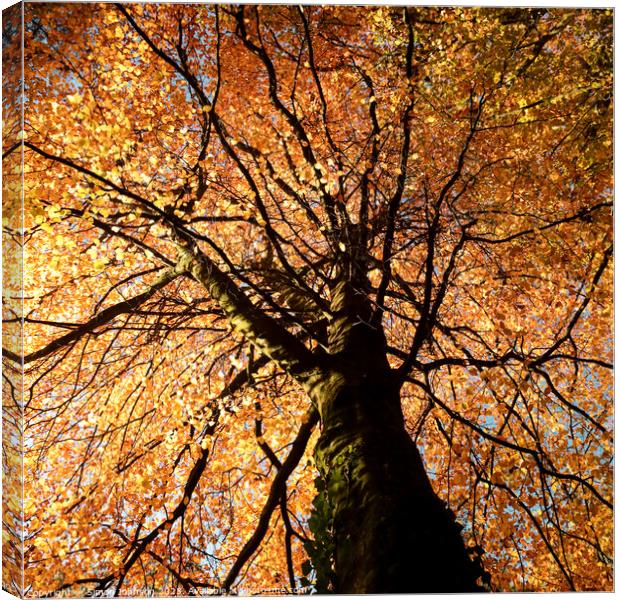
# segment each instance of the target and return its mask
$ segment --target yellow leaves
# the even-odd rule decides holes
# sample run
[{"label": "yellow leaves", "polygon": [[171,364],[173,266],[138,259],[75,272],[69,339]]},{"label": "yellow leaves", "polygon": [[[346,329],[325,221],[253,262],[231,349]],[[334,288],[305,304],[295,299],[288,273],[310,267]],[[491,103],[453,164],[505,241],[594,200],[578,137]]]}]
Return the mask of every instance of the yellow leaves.
[{"label": "yellow leaves", "polygon": [[75,106],[73,107],[80,105],[83,101],[83,96],[78,93],[74,93],[76,94],[68,95],[66,98],[70,105]]},{"label": "yellow leaves", "polygon": [[100,207],[93,209],[93,212],[95,212],[105,218],[109,217],[112,213],[112,210],[108,207],[103,206],[105,207]]},{"label": "yellow leaves", "polygon": [[124,262],[127,257],[127,256],[126,252],[122,249],[120,248],[116,248],[114,252],[115,254],[115,259],[120,262]]},{"label": "yellow leaves", "polygon": [[59,221],[66,213],[60,206],[55,204],[45,205],[45,212],[47,213],[47,217],[52,221]]},{"label": "yellow leaves", "polygon": [[93,262],[93,266],[96,271],[103,271],[107,265],[109,261],[105,258],[101,258],[103,259],[98,259]]},{"label": "yellow leaves", "polygon": [[147,492],[152,489],[152,485],[150,479],[144,476],[140,475],[139,474],[136,478],[136,483],[141,490]]},{"label": "yellow leaves", "polygon": [[35,537],[35,538],[32,542],[33,546],[37,549],[39,550],[43,550],[47,549],[48,545],[48,541],[43,537],[38,536],[40,537]]},{"label": "yellow leaves", "polygon": [[95,271],[101,271],[105,269],[109,262],[109,259],[106,257],[100,257],[100,252],[98,247],[95,245],[89,248],[86,252],[86,255],[90,257],[93,262],[92,264]]},{"label": "yellow leaves", "polygon": [[114,24],[118,22],[118,17],[116,13],[112,11],[109,11],[104,14],[103,20],[104,24],[109,25]]},{"label": "yellow leaves", "polygon": [[71,249],[75,248],[77,245],[74,239],[63,234],[57,234],[54,238],[54,244],[62,248]]}]

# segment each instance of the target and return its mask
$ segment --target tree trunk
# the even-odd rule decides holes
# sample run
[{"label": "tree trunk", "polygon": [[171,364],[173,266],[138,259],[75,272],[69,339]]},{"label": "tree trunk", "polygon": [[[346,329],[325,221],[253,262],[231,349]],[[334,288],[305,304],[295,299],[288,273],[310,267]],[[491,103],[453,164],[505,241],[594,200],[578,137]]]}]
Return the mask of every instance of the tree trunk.
[{"label": "tree trunk", "polygon": [[332,307],[335,317],[330,326],[329,337],[330,353],[337,367],[330,371],[313,395],[321,416],[321,434],[316,447],[316,459],[324,488],[323,497],[318,504],[330,517],[331,537],[329,550],[332,555],[331,589],[336,593],[437,592],[464,592],[481,591],[475,580],[483,573],[468,555],[453,514],[434,493],[416,445],[406,431],[400,401],[400,388],[387,361],[385,339],[380,326],[371,325],[369,308],[351,285],[344,283],[333,291]]},{"label": "tree trunk", "polygon": [[[334,574],[332,585],[336,593],[437,592],[468,592],[481,590],[474,582],[481,573],[467,554],[454,515],[434,493],[415,444],[405,430],[398,395],[389,381],[361,377],[357,383],[343,383],[342,378],[335,375],[330,386],[326,386],[322,416],[322,432],[316,448],[317,463],[326,487],[327,500],[332,517]],[[330,398],[329,389],[335,392]]]}]

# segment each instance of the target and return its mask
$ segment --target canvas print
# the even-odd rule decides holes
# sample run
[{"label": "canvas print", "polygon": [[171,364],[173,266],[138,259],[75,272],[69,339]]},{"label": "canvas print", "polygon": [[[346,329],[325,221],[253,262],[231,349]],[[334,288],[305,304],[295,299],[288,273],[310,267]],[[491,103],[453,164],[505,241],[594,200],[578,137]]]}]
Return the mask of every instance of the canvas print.
[{"label": "canvas print", "polygon": [[3,478],[3,588],[18,597],[47,597],[331,594],[613,590],[613,220],[612,141],[613,11],[608,9],[459,7],[26,2],[3,13]]}]

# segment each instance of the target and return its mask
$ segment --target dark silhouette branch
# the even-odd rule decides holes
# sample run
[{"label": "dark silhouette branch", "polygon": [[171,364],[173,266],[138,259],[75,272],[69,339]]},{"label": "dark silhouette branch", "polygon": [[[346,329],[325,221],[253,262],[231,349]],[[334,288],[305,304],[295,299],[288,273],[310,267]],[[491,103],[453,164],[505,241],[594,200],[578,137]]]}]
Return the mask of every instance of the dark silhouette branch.
[{"label": "dark silhouette branch", "polygon": [[224,589],[230,590],[241,570],[257,549],[262,541],[268,529],[272,514],[280,503],[282,492],[286,485],[286,481],[301,459],[304,453],[311,434],[319,419],[318,411],[312,407],[304,417],[304,421],[295,439],[292,443],[290,452],[277,473],[272,483],[268,497],[260,515],[257,526],[252,536],[248,539],[231,568],[224,582]]},{"label": "dark silhouette branch", "polygon": [[145,291],[137,296],[120,302],[103,310],[88,321],[82,324],[76,324],[73,330],[49,343],[44,347],[25,356],[21,357],[6,349],[2,350],[3,356],[17,363],[27,364],[45,357],[66,346],[77,341],[85,335],[92,333],[98,328],[110,322],[120,315],[134,312],[148,300],[181,274],[173,269],[168,269]]}]

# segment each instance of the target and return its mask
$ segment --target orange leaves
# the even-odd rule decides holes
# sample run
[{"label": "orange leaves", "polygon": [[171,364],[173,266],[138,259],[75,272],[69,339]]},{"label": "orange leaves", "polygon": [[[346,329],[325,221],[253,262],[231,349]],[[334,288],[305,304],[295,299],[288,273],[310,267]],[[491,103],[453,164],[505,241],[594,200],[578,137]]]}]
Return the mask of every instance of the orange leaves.
[{"label": "orange leaves", "polygon": [[[562,589],[569,586],[552,552],[562,547],[577,587],[609,588],[611,542],[607,508],[584,482],[605,498],[611,497],[612,413],[611,263],[593,286],[612,234],[608,41],[610,21],[601,11],[416,8],[411,76],[405,73],[408,34],[401,8],[305,7],[310,39],[296,7],[247,8],[245,25],[253,44],[263,44],[277,80],[273,83],[262,59],[246,47],[227,8],[148,4],[126,6],[142,33],[113,5],[30,5],[25,58],[30,100],[26,115],[26,140],[65,162],[26,150],[26,354],[46,346],[118,304],[126,308],[28,367],[26,510],[34,590],[55,590],[77,575],[124,574],[128,585],[142,585],[143,571],[123,564],[132,543],[162,525],[140,560],[158,592],[175,579],[220,582],[253,531],[277,469],[264,454],[265,444],[282,460],[304,417],[309,399],[273,365],[253,369],[260,354],[234,333],[207,289],[183,273],[142,302],[134,301],[178,261],[179,244],[195,245],[233,279],[257,311],[274,319],[312,350],[329,346],[323,330],[332,321],[330,289],[344,264],[369,275],[369,288],[361,289],[382,317],[390,364],[397,370],[431,311],[436,319],[409,376],[427,388],[405,383],[403,402],[408,431],[418,439],[437,492],[456,510],[470,541],[488,544],[485,561],[499,589]],[[239,580],[248,591],[287,585],[286,527],[276,510],[263,545]],[[304,538],[315,473],[311,452],[317,434],[286,487],[292,528]],[[295,534],[290,552],[296,575],[307,557]],[[208,454],[203,473],[190,497],[187,486],[195,465]],[[378,307],[377,292],[385,275],[390,275],[384,301]],[[587,297],[589,303],[567,336],[567,327]],[[10,214],[4,225],[16,233],[20,226]],[[224,397],[218,395],[235,382],[240,386]],[[551,358],[544,352],[560,340]],[[368,247],[356,246],[362,232]],[[19,178],[19,164],[7,176]]]}]

